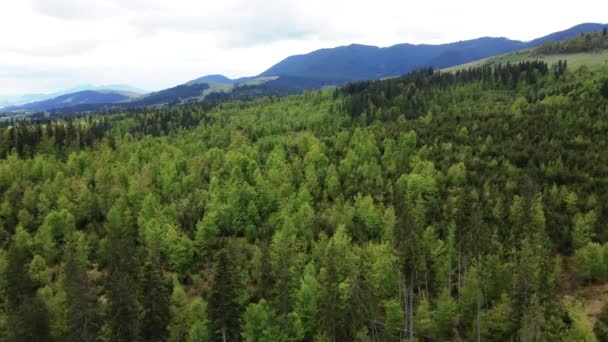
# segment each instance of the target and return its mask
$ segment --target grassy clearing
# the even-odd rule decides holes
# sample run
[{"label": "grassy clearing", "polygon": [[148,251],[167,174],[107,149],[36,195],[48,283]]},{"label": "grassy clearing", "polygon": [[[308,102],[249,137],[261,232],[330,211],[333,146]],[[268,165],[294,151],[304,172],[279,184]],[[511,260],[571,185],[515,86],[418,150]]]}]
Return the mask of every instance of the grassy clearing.
[{"label": "grassy clearing", "polygon": [[534,49],[528,49],[506,54],[492,57],[456,66],[444,69],[442,71],[452,72],[473,67],[478,67],[486,65],[490,66],[498,64],[515,63],[534,60],[542,60],[550,65],[555,63],[559,60],[567,60],[569,69],[577,69],[581,66],[585,65],[592,70],[597,70],[602,68],[608,66],[608,49],[597,52],[590,52],[566,54],[554,54],[546,55],[534,53]]}]

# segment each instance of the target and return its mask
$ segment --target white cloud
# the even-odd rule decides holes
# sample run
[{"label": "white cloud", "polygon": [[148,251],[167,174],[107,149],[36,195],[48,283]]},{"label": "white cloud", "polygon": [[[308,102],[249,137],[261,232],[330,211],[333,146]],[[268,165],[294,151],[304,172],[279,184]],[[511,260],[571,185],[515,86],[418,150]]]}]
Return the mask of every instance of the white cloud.
[{"label": "white cloud", "polygon": [[120,9],[115,2],[102,0],[88,1],[58,0],[32,0],[32,9],[33,11],[43,15],[59,19],[68,20],[86,20],[104,17],[114,14]]},{"label": "white cloud", "polygon": [[287,56],[354,42],[384,46],[405,42],[416,43],[439,43],[488,36],[506,36],[513,39],[528,40],[584,22],[605,22],[608,5],[596,0],[579,0],[576,6],[562,6],[552,1],[532,1],[516,0],[496,6],[480,0],[445,1],[437,0],[414,1],[402,0],[218,0],[6,0],[0,3],[0,93],[52,91],[84,83],[128,83],[145,89],[162,89],[210,73],[221,73],[234,77],[258,74]]}]

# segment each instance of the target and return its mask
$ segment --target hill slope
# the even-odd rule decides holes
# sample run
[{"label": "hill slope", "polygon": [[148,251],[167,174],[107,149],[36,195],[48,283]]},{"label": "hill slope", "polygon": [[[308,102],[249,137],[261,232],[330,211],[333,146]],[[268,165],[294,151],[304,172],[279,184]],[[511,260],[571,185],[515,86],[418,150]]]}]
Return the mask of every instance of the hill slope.
[{"label": "hill slope", "polygon": [[598,32],[584,34],[583,36],[577,35],[569,39],[560,41],[547,41],[538,47],[526,49],[510,53],[482,59],[472,62],[459,65],[445,69],[445,71],[454,71],[467,69],[472,67],[487,66],[491,66],[499,64],[514,63],[536,60],[541,60],[549,64],[554,64],[561,60],[566,61],[571,69],[575,69],[583,65],[592,70],[596,70],[604,66],[608,65],[608,36]]},{"label": "hill slope", "polygon": [[0,109],[4,109],[7,107],[20,106],[31,103],[49,100],[64,95],[90,90],[105,90],[122,91],[143,94],[148,93],[148,91],[139,88],[124,84],[98,85],[85,84],[51,93],[27,94],[8,96],[4,96],[0,95]]},{"label": "hill slope", "polygon": [[35,112],[72,107],[81,105],[98,104],[107,104],[124,102],[139,96],[142,95],[134,92],[107,90],[86,90],[78,92],[63,95],[47,100],[35,102],[19,106],[14,106],[5,108],[2,110],[9,112]]}]

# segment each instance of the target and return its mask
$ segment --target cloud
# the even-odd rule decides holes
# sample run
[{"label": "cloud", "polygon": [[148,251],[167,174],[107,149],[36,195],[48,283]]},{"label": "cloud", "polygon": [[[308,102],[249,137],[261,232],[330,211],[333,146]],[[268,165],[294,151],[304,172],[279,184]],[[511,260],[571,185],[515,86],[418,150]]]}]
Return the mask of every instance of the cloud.
[{"label": "cloud", "polygon": [[96,0],[92,1],[72,0],[32,0],[31,2],[33,11],[46,16],[64,20],[82,20],[105,17],[115,14],[118,9],[118,3],[113,1]]},{"label": "cloud", "polygon": [[54,44],[26,45],[4,48],[4,51],[22,55],[46,57],[54,57],[77,56],[93,52],[102,42],[94,40],[82,40],[80,41],[76,41]]},{"label": "cloud", "polygon": [[288,56],[352,43],[385,46],[401,43],[441,43],[485,36],[502,36],[522,40],[535,38],[583,22],[604,20],[608,5],[596,0],[580,0],[575,7],[556,6],[547,0],[535,1],[515,0],[498,11],[480,0],[464,0],[457,2],[438,0],[413,1],[393,0],[247,0],[16,0],[3,0],[0,5],[0,92],[51,91],[85,83],[126,83],[149,89],[161,89],[207,74],[223,73],[231,77],[256,75]]},{"label": "cloud", "polygon": [[178,0],[185,4],[177,10],[168,8],[149,9],[143,13],[139,13],[131,16],[129,22],[137,31],[140,36],[153,35],[162,32],[198,32],[213,33],[216,37],[215,41],[220,46],[229,48],[240,47],[240,48],[266,44],[281,40],[298,39],[304,39],[314,36],[321,30],[316,20],[307,19],[303,17],[301,12],[294,5],[295,1],[288,0],[278,3],[256,0],[227,2],[224,7],[214,7],[203,6],[184,0]]}]

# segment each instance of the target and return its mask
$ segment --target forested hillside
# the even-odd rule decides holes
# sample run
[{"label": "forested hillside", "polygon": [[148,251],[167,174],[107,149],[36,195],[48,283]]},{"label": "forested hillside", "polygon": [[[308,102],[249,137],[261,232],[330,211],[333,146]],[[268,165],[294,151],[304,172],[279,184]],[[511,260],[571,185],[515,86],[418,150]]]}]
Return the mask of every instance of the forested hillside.
[{"label": "forested hillside", "polygon": [[568,70],[566,63],[528,62],[442,73],[426,69],[395,79],[351,84],[341,89],[211,105],[197,105],[49,121],[14,122],[0,130],[0,341],[362,341],[437,340],[590,341],[608,336],[608,310],[592,328],[576,298],[562,299],[565,290],[608,281],[608,71]]}]

